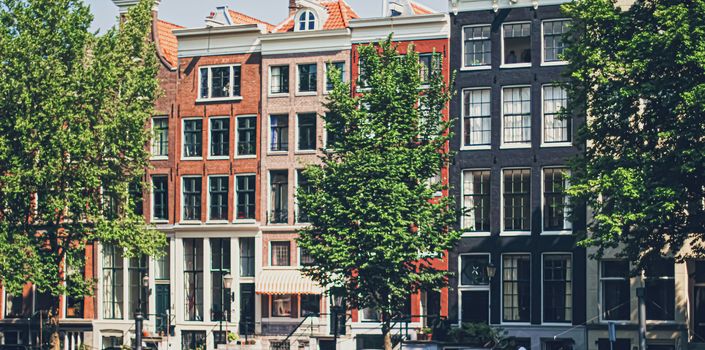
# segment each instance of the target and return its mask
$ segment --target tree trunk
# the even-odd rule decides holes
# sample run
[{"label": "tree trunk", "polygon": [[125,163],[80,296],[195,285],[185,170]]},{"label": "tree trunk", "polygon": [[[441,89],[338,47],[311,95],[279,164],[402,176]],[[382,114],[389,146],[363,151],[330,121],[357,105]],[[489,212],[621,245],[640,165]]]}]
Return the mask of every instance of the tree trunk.
[{"label": "tree trunk", "polygon": [[[59,306],[52,303],[51,309],[47,312],[49,326],[51,327],[51,334],[49,342],[50,348],[52,350],[61,350],[61,341],[59,331],[59,316],[58,314]],[[58,298],[55,298],[56,301],[58,305]]]},{"label": "tree trunk", "polygon": [[392,344],[391,333],[391,322],[388,316],[384,315],[383,317],[382,330],[383,342],[384,346],[384,350],[392,350],[393,346]]}]

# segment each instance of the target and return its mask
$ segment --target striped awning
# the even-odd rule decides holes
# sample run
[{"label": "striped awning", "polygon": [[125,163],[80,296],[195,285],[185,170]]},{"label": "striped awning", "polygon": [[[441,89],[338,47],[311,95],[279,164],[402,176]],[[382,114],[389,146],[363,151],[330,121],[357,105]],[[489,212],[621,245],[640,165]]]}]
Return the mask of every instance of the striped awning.
[{"label": "striped awning", "polygon": [[264,269],[257,278],[255,290],[257,294],[275,295],[286,294],[322,294],[324,290],[308,277],[302,275],[300,271],[295,269]]}]

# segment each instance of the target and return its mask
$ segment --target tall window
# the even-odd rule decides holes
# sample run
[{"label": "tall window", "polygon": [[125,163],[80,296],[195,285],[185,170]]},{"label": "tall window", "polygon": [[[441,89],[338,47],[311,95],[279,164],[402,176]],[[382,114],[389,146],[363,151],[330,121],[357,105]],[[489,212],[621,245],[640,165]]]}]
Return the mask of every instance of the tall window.
[{"label": "tall window", "polygon": [[226,238],[210,238],[211,250],[211,271],[212,293],[212,299],[211,320],[216,321],[222,321],[229,320],[230,300],[230,289],[225,288],[223,282],[223,277],[230,273],[230,268],[231,264],[230,257],[230,239]]},{"label": "tall window", "polygon": [[465,171],[463,175],[463,194],[464,206],[467,211],[463,219],[463,227],[466,231],[485,232],[490,232],[490,170],[473,170],[471,171]]},{"label": "tall window", "polygon": [[[302,170],[297,170],[297,193],[310,193],[312,189],[307,178]],[[297,206],[298,211],[296,221],[300,223],[304,222],[308,222],[309,218],[306,208],[301,206]]]},{"label": "tall window", "polygon": [[29,303],[25,303],[25,297],[21,294],[14,296],[6,292],[5,297],[5,318],[23,318],[28,316],[31,312]]},{"label": "tall window", "polygon": [[675,268],[674,261],[669,259],[664,259],[652,263],[645,269],[644,278],[646,293],[645,301],[646,307],[646,318],[649,320],[674,320],[675,314]]},{"label": "tall window", "polygon": [[531,62],[531,23],[516,23],[514,24],[507,24],[503,25],[503,44],[504,64],[526,64]]},{"label": "tall window", "polygon": [[112,245],[103,245],[103,264],[102,268],[103,290],[103,317],[106,319],[123,319],[123,258],[122,253],[119,247]]},{"label": "tall window", "polygon": [[200,68],[200,86],[199,99],[217,99],[239,97],[241,94],[241,68],[238,64],[231,66],[204,67]]},{"label": "tall window", "polygon": [[181,331],[181,338],[182,350],[205,349],[206,347],[206,331]]},{"label": "tall window", "polygon": [[273,171],[270,173],[271,179],[271,210],[272,208],[271,219],[272,223],[288,223],[288,175],[286,170],[282,171]]},{"label": "tall window", "polygon": [[240,277],[254,277],[255,273],[255,245],[254,238],[249,237],[247,238],[239,238],[240,256]]},{"label": "tall window", "polygon": [[529,143],[531,140],[531,108],[530,87],[518,87],[516,88],[504,88],[503,93],[503,144],[516,144]]},{"label": "tall window", "polygon": [[290,266],[291,264],[290,252],[291,246],[291,242],[287,241],[278,241],[274,242],[270,242],[271,248],[271,266]]},{"label": "tall window", "polygon": [[238,175],[236,178],[236,199],[237,203],[236,212],[236,220],[255,219],[255,197],[256,175]]},{"label": "tall window", "polygon": [[288,115],[274,115],[270,117],[270,139],[270,151],[288,151]]},{"label": "tall window", "polygon": [[229,156],[229,118],[210,118],[210,156]]},{"label": "tall window", "polygon": [[297,27],[298,31],[302,31],[315,30],[316,28],[316,17],[314,13],[309,10],[305,10],[307,11],[302,11],[299,15],[297,19]]},{"label": "tall window", "polygon": [[567,33],[570,22],[569,20],[560,20],[556,21],[544,21],[543,26],[544,62],[551,62],[562,61],[563,54],[566,47],[566,45],[563,40],[563,36]]},{"label": "tall window", "polygon": [[543,322],[552,323],[572,322],[572,259],[571,255],[557,254],[548,254],[543,256]]},{"label": "tall window", "polygon": [[183,185],[183,220],[201,220],[201,190],[202,186],[200,177],[182,177]]},{"label": "tall window", "polygon": [[490,145],[491,139],[491,113],[490,109],[491,105],[491,93],[490,89],[475,89],[464,91],[464,113],[463,117],[464,121],[464,146]]},{"label": "tall window", "polygon": [[600,277],[602,317],[603,320],[629,320],[631,307],[630,296],[629,263],[625,261],[603,260],[600,265]]},{"label": "tall window", "polygon": [[190,238],[188,239],[183,239],[184,249],[184,279],[185,297],[184,314],[187,321],[203,321],[203,239],[196,239]]},{"label": "tall window", "polygon": [[317,91],[317,64],[299,64],[298,67],[298,92],[313,92]]},{"label": "tall window", "polygon": [[458,290],[460,291],[460,318],[462,322],[489,322],[489,278],[487,274],[487,267],[490,261],[487,254],[460,255],[460,273]]},{"label": "tall window", "polygon": [[503,256],[502,270],[503,288],[502,286],[503,298],[503,320],[506,322],[530,322],[531,292],[531,272],[530,255],[526,254],[509,254]]},{"label": "tall window", "polygon": [[153,135],[152,144],[152,156],[163,157],[168,156],[168,117],[154,117],[152,120]]},{"label": "tall window", "polygon": [[543,113],[544,135],[544,143],[559,143],[571,141],[571,118],[565,113],[564,108],[567,107],[567,95],[566,91],[563,87],[550,85],[543,87]]},{"label": "tall window", "polygon": [[511,169],[503,171],[503,191],[504,231],[529,231],[531,228],[531,222],[530,213],[531,209],[530,202],[531,195],[530,186],[530,169]]},{"label": "tall window", "polygon": [[153,198],[152,199],[153,205],[152,216],[153,220],[168,220],[168,180],[167,176],[161,175],[152,175],[152,181],[153,189],[152,194]]},{"label": "tall window", "polygon": [[306,114],[300,114],[297,116],[298,120],[298,150],[316,150],[316,113],[308,113]]},{"label": "tall window", "polygon": [[272,66],[270,69],[271,73],[270,82],[270,94],[283,94],[289,92],[289,65],[283,65],[281,66]]},{"label": "tall window", "polygon": [[[142,256],[130,258],[128,268],[129,294],[128,309],[131,311],[138,309],[138,303],[140,308],[146,315],[148,312],[148,297],[146,297],[142,283],[142,278],[148,274],[147,256],[143,255]],[[134,314],[131,312],[127,312],[130,319],[134,318]]]},{"label": "tall window", "polygon": [[[66,318],[84,318],[84,297],[80,295],[74,296],[66,295]],[[67,274],[68,280],[66,281],[67,287],[70,290],[77,283],[73,280],[68,276],[74,275],[80,278],[84,278],[85,274],[84,266],[80,266],[67,265]]]},{"label": "tall window", "polygon": [[228,176],[213,176],[209,178],[209,197],[210,201],[209,208],[209,220],[228,220],[228,200],[229,180]]},{"label": "tall window", "polygon": [[252,117],[237,117],[237,146],[237,155],[243,156],[246,155],[256,155],[256,139],[257,119],[253,115]]},{"label": "tall window", "polygon": [[423,54],[419,54],[420,72],[420,79],[422,84],[427,84],[433,76],[433,74],[439,73],[441,69],[441,63],[442,63],[440,54],[434,53],[425,53]]},{"label": "tall window", "polygon": [[200,119],[188,119],[183,122],[184,129],[183,131],[184,157],[202,157],[202,125],[203,121]]},{"label": "tall window", "polygon": [[572,226],[569,216],[568,199],[566,192],[568,185],[566,175],[567,169],[559,168],[546,168],[544,171],[544,190],[543,227],[544,231],[559,231],[570,230]]},{"label": "tall window", "polygon": [[[331,63],[326,63],[326,72],[330,71],[333,66],[339,72],[341,81],[346,81],[345,62],[335,62]],[[326,80],[326,90],[329,91],[333,89],[333,85],[326,75],[325,82]]]},{"label": "tall window", "polygon": [[464,63],[465,67],[484,66],[491,64],[491,50],[490,27],[489,25],[485,26],[469,27],[464,28],[464,35],[465,39],[464,46],[464,55],[465,59]]}]

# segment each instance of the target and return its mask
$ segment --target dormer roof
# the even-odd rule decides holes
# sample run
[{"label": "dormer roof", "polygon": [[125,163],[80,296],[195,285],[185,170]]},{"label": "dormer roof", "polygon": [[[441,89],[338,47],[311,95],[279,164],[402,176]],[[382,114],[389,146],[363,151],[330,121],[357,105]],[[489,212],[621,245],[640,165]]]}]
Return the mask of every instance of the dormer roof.
[{"label": "dormer roof", "polygon": [[[325,23],[318,29],[325,30],[331,30],[348,28],[350,19],[359,18],[358,14],[343,0],[302,0],[297,2],[297,7],[301,9],[312,7],[316,10],[325,11]],[[297,11],[275,27],[272,32],[280,33],[285,32],[293,32],[296,22],[296,17],[299,12]]]}]

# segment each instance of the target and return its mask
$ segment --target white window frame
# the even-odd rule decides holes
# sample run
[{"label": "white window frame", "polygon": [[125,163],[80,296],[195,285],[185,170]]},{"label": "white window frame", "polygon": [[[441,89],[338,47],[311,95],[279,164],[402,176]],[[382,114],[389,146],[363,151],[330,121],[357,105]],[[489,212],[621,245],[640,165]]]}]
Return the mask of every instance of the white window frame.
[{"label": "white window frame", "polygon": [[[206,202],[207,207],[206,210],[206,224],[217,224],[228,223],[229,221],[228,219],[224,220],[215,220],[211,219],[211,200],[210,187],[212,178],[217,177],[225,177],[228,182],[228,194],[226,199],[229,203],[231,189],[230,182],[230,177],[227,173],[221,174],[216,173],[214,174],[208,174],[207,177]],[[230,212],[230,208],[228,208],[228,213]],[[202,191],[201,191],[203,196],[203,189]]]},{"label": "white window frame", "polygon": [[[222,101],[237,100],[242,100],[242,65],[238,63],[233,64],[209,65],[199,66],[197,71],[198,77],[197,97],[196,102]],[[222,68],[225,67],[230,67],[230,75],[229,82],[230,80],[229,97],[212,97],[212,75],[211,70],[214,68]],[[201,69],[208,69],[208,97],[201,97],[202,78],[201,73]],[[234,95],[234,67],[240,67],[240,95]]]},{"label": "white window frame", "polygon": [[[211,142],[213,141],[212,137],[212,133],[211,120],[220,119],[225,119],[230,120],[230,116],[214,116],[207,118],[207,133],[208,137],[207,154],[207,160],[225,160],[230,159],[230,154],[231,144],[229,141],[230,147],[229,145],[228,155],[222,156],[217,156],[211,155]],[[230,140],[230,133],[232,129],[232,123],[229,123],[228,128],[228,135],[227,139]]]},{"label": "white window frame", "polygon": [[[257,114],[246,114],[244,115],[237,115],[235,118],[235,122],[234,135],[233,139],[235,140],[234,145],[235,159],[249,159],[256,158],[258,150],[257,143],[257,135],[259,131],[257,120]],[[239,137],[238,128],[240,124],[242,118],[251,118],[254,117],[256,122],[255,125],[255,154],[249,155],[240,155],[238,149]]]},{"label": "white window frame", "polygon": [[150,159],[155,161],[160,160],[168,160],[169,146],[170,146],[168,129],[169,125],[169,117],[165,115],[158,115],[152,117],[150,121],[152,133],[154,131],[155,119],[166,119],[167,123],[167,156],[159,155],[154,155],[153,151],[154,149],[154,134],[152,135],[152,139],[150,143]]},{"label": "white window frame", "polygon": [[477,66],[466,66],[466,55],[465,46],[466,38],[465,29],[467,28],[486,27],[490,27],[490,34],[489,38],[491,49],[492,47],[492,35],[491,24],[478,24],[474,25],[468,25],[461,27],[461,62],[461,66],[460,71],[485,70],[491,69],[492,65],[492,60],[495,53],[491,52],[490,59],[490,64]]},{"label": "white window frame", "polygon": [[[203,154],[202,149],[204,145],[203,129],[204,129],[203,121],[208,119],[201,117],[188,117],[182,119],[181,126],[181,160],[203,160]],[[190,156],[186,156],[186,152],[185,151],[186,147],[185,140],[185,122],[194,120],[202,120],[201,131],[201,156],[194,157]]]},{"label": "white window frame", "polygon": [[[534,170],[531,166],[524,167],[508,167],[500,169],[500,236],[531,236],[531,227],[533,226],[532,213],[532,195],[534,188],[532,179]],[[504,206],[504,191],[505,187],[504,172],[506,170],[529,170],[529,184],[530,188],[529,199],[529,217],[530,223],[529,222],[530,231],[506,231],[504,217],[505,219]]]},{"label": "white window frame", "polygon": [[[501,23],[500,38],[501,53],[500,62],[500,68],[522,68],[531,67],[533,63],[533,47],[532,42],[533,26],[531,21],[515,21],[509,22]],[[504,63],[505,57],[505,40],[504,33],[506,25],[513,25],[516,24],[530,24],[530,35],[529,37],[530,49],[532,49],[532,62],[526,63]]]},{"label": "white window frame", "polygon": [[[267,134],[268,136],[266,142],[267,154],[282,155],[288,154],[291,149],[291,138],[289,137],[291,126],[291,115],[287,112],[288,113],[276,114],[276,113],[268,115],[267,126]],[[272,118],[273,116],[281,117],[286,115],[287,121],[287,137],[289,141],[287,150],[272,150],[272,145],[271,141],[273,136],[272,129]]]},{"label": "white window frame", "polygon": [[457,323],[459,327],[462,323],[462,291],[477,291],[482,292],[486,291],[488,294],[488,316],[491,324],[492,295],[492,281],[491,279],[487,285],[462,285],[462,256],[486,256],[490,264],[492,261],[492,255],[489,253],[464,253],[458,254],[457,265],[458,263],[458,284],[457,288],[458,308],[458,319]]},{"label": "white window frame", "polygon": [[238,177],[255,176],[255,196],[258,189],[256,189],[258,182],[257,183],[256,173],[238,173],[234,175],[233,188],[233,209],[232,207],[233,215],[233,223],[251,224],[256,222],[256,219],[258,207],[257,201],[255,201],[255,219],[237,219],[237,206],[238,202],[237,185]]},{"label": "white window frame", "polygon": [[[294,26],[294,32],[314,31],[319,29],[319,17],[317,13],[312,9],[308,8],[304,8],[297,12],[294,18],[295,25]],[[314,29],[307,29],[310,22],[308,15],[305,20],[305,25],[306,23],[304,30],[300,29],[300,23],[301,25],[300,16],[304,13],[308,13],[313,14],[314,20]]]},{"label": "white window frame", "polygon": [[[286,172],[287,176],[287,218],[289,217],[288,212],[289,211],[288,204],[288,200],[290,193],[290,188],[292,185],[290,180],[291,178],[290,174],[289,169],[278,169],[269,169],[267,173],[267,181],[266,185],[267,187],[266,192],[262,190],[262,193],[266,193],[267,211],[266,210],[267,217],[265,218],[266,222],[270,222],[270,216],[273,212],[273,204],[271,199],[272,191],[272,172]],[[288,225],[288,221],[285,223],[270,223],[270,225],[283,226]]]},{"label": "white window frame", "polygon": [[[499,132],[500,140],[500,149],[514,149],[531,148],[533,141],[533,131],[534,127],[533,118],[533,108],[532,104],[534,103],[532,88],[532,86],[524,84],[525,85],[509,85],[500,87],[500,128]],[[505,114],[504,101],[505,89],[514,89],[516,88],[529,88],[529,106],[530,108],[529,113],[531,125],[530,136],[530,141],[522,143],[505,143],[504,136],[504,122]]]},{"label": "white window frame", "polygon": [[[185,224],[199,224],[202,222],[201,219],[195,220],[186,220],[184,217],[185,210],[184,209],[185,204],[184,201],[185,183],[184,179],[191,178],[197,178],[201,180],[201,187],[202,185],[202,175],[184,175],[180,177],[180,186],[181,190],[180,197],[180,223]],[[204,190],[202,186],[201,191],[201,204]],[[201,216],[203,213],[203,208],[201,205]],[[208,205],[208,199],[206,202]]]},{"label": "white window frame", "polygon": [[[565,214],[570,214],[570,210],[569,205],[570,201],[570,197],[566,194],[566,207],[567,213],[564,213],[564,227],[569,227],[568,229],[558,230],[548,230],[548,231],[544,229],[544,220],[545,214],[544,210],[545,206],[545,169],[561,169],[565,170],[565,175],[569,177],[571,173],[568,166],[546,166],[541,168],[541,235],[573,235],[573,224]],[[566,184],[566,190],[570,185],[567,177],[564,180]]]},{"label": "white window frame", "polygon": [[541,310],[541,325],[548,326],[562,326],[564,327],[572,325],[575,318],[575,314],[576,304],[571,300],[571,322],[545,322],[544,319],[544,266],[545,256],[550,255],[569,255],[571,259],[571,282],[570,280],[571,288],[571,298],[575,299],[574,298],[575,294],[575,281],[576,277],[575,273],[575,260],[572,252],[565,252],[558,251],[554,252],[545,252],[541,253],[541,265],[540,267],[541,271],[540,276],[541,290],[541,294],[540,296],[541,300],[540,304]]},{"label": "white window frame", "polygon": [[531,318],[532,310],[530,310],[530,314],[529,321],[525,322],[505,321],[504,316],[504,283],[505,281],[503,273],[504,265],[504,256],[519,255],[528,256],[530,264],[532,268],[530,268],[529,285],[529,291],[530,307],[533,307],[533,297],[532,293],[533,285],[533,258],[531,252],[505,252],[500,255],[501,260],[500,262],[500,266],[498,270],[498,274],[501,278],[500,285],[500,325],[519,326],[527,326],[531,325]]},{"label": "white window frame", "polygon": [[541,66],[550,66],[567,65],[568,61],[563,60],[555,61],[548,61],[550,62],[545,61],[545,42],[544,37],[545,39],[544,28],[544,23],[550,22],[571,21],[571,18],[557,18],[551,19],[542,20],[540,24],[541,26]]},{"label": "white window frame", "polygon": [[269,66],[269,77],[268,92],[268,96],[273,97],[282,97],[289,96],[289,93],[291,90],[291,79],[289,79],[289,86],[287,87],[289,92],[277,92],[273,92],[272,88],[273,84],[273,76],[272,72],[273,68],[277,67],[278,68],[287,67],[287,70],[290,78],[291,73],[290,70],[291,65],[287,63],[288,64],[274,64]]},{"label": "white window frame", "polygon": [[546,135],[545,134],[545,94],[544,89],[547,87],[556,87],[561,85],[557,83],[549,83],[541,85],[541,105],[540,109],[541,113],[541,120],[540,124],[541,132],[541,142],[540,147],[542,148],[573,147],[573,121],[571,116],[571,121],[568,126],[568,132],[570,136],[568,141],[562,142],[545,142]]},{"label": "white window frame", "polygon": [[[295,69],[296,67],[296,77],[295,96],[314,96],[318,94],[320,90],[318,86],[320,82],[318,71],[319,63],[317,62],[302,62],[296,64]],[[305,65],[316,65],[316,74],[317,78],[316,83],[316,91],[299,91],[300,85],[300,72],[299,67]]]},{"label": "white window frame", "polygon": [[[622,278],[612,277],[603,277],[602,263],[606,261],[625,261],[631,266],[628,261],[618,259],[610,258],[603,259],[597,260],[598,266],[598,298],[599,318],[599,322],[605,324],[609,322],[613,322],[617,324],[624,325],[632,323],[631,319],[619,320],[606,320],[603,318],[604,314],[604,304],[603,291],[604,293],[603,281],[622,281]],[[631,303],[631,279],[628,275],[626,279],[630,287],[630,294],[629,298]],[[630,304],[630,316],[632,309]]]},{"label": "white window frame", "polygon": [[[492,168],[469,168],[461,170],[461,201],[464,206],[465,192],[465,172],[482,171],[490,171],[490,205],[492,202],[492,193],[491,189],[492,177]],[[465,216],[462,216],[460,225],[462,234],[462,237],[486,237],[491,236],[491,231],[467,231],[464,222]],[[491,208],[490,209],[490,230],[492,227],[491,221],[492,217]]]},{"label": "white window frame", "polygon": [[[314,111],[315,112],[297,112],[295,116],[295,149],[295,154],[315,154],[318,149],[318,134],[319,128],[318,117],[318,113]],[[314,127],[316,132],[314,138],[314,149],[306,149],[304,150],[300,149],[299,138],[300,134],[299,133],[300,122],[299,118],[303,115],[308,115],[313,113],[314,117]]]},{"label": "white window frame", "polygon": [[149,174],[150,194],[150,223],[158,224],[163,223],[161,224],[168,223],[168,209],[167,212],[167,219],[155,219],[154,214],[154,184],[153,180],[155,176],[158,177],[165,177],[167,185],[167,203],[169,202],[168,200],[169,190],[168,192],[169,182],[169,174]]},{"label": "white window frame", "polygon": [[[268,241],[268,264],[267,268],[272,269],[289,269],[294,268],[297,266],[291,263],[292,253],[292,241],[290,240],[278,239]],[[281,242],[287,242],[289,245],[289,265],[285,266],[275,266],[272,264],[273,260],[273,256],[272,243],[278,243]]]},{"label": "white window frame", "polygon": [[[477,87],[465,88],[461,90],[461,129],[460,146],[460,150],[488,150],[492,148],[492,105],[492,94],[493,96],[492,87]],[[465,145],[465,135],[466,131],[465,124],[465,116],[466,112],[465,107],[465,93],[473,90],[489,90],[490,94],[490,145]]]}]

